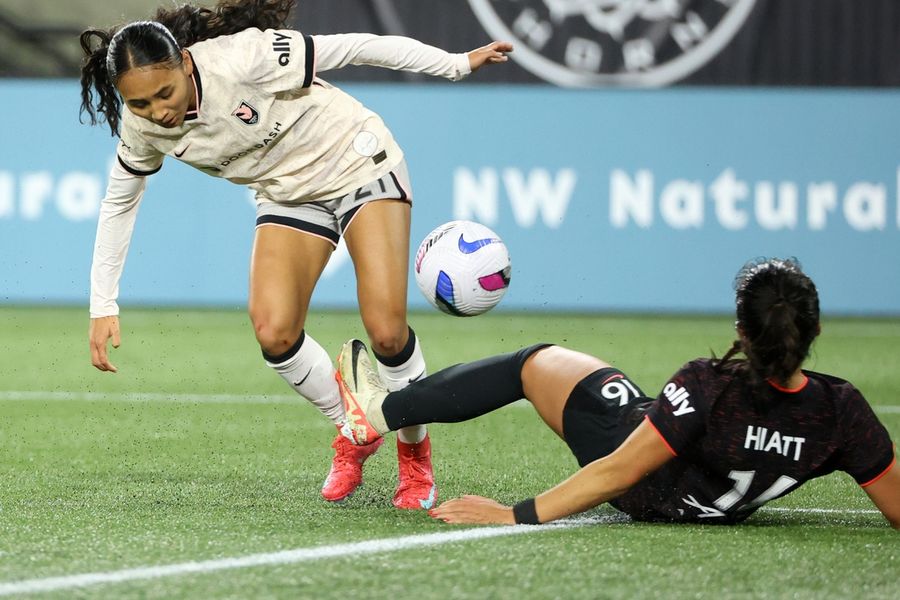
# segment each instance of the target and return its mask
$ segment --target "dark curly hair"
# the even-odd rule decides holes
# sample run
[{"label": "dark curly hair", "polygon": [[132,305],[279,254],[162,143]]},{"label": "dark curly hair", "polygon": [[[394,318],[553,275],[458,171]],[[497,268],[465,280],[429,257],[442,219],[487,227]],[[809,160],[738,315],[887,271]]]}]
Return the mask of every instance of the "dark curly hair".
[{"label": "dark curly hair", "polygon": [[797,258],[752,260],[744,265],[735,278],[736,302],[736,327],[740,337],[716,365],[722,366],[740,353],[744,353],[748,370],[757,382],[770,380],[784,384],[807,358],[812,343],[820,331],[820,315],[817,289],[811,279],[804,274]]},{"label": "dark curly hair", "polygon": [[141,21],[106,30],[96,29],[85,30],[80,36],[80,43],[85,55],[81,71],[81,101],[80,118],[87,112],[91,126],[106,121],[113,136],[117,135],[121,116],[121,102],[115,87],[118,77],[131,68],[154,64],[180,65],[182,61],[181,49],[203,40],[239,32],[249,28],[268,29],[284,27],[296,0],[222,0],[213,9],[184,5],[171,9],[159,8],[151,21]]}]

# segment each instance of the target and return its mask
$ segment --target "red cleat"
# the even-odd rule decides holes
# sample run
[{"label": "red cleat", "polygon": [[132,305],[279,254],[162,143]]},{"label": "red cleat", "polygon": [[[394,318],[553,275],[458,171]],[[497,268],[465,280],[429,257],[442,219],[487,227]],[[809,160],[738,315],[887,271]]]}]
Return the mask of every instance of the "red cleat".
[{"label": "red cleat", "polygon": [[323,485],[321,492],[324,499],[330,502],[340,503],[350,497],[361,484],[363,479],[362,472],[363,462],[374,454],[383,442],[383,438],[379,438],[375,442],[365,446],[356,446],[348,439],[339,433],[331,445],[335,449],[335,453],[330,471]]},{"label": "red cleat", "polygon": [[419,509],[428,510],[434,507],[437,496],[437,489],[435,484],[431,462],[431,447],[430,438],[426,435],[422,442],[415,444],[407,444],[397,439],[399,474],[399,483],[392,502],[396,508],[405,509]]}]

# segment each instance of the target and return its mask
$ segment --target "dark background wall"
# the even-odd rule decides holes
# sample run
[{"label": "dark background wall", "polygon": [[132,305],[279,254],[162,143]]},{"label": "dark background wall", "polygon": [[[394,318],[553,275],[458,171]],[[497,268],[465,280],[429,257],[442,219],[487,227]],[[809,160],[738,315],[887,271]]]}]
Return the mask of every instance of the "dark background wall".
[{"label": "dark background wall", "polygon": [[[670,37],[671,27],[696,13],[711,30],[720,15],[743,6],[751,7],[739,28],[703,65],[657,85],[900,86],[900,0],[645,0],[582,2],[563,0],[299,0],[292,19],[295,27],[309,33],[364,32],[407,35],[452,51],[467,51],[499,36],[487,31],[472,6],[490,7],[508,24],[524,11],[531,11],[546,27],[552,27],[553,37],[543,53],[558,59],[562,54],[562,41],[573,35],[602,45],[605,61],[615,72],[623,44],[638,38],[654,40],[661,62],[681,53]],[[80,59],[77,37],[82,29],[146,18],[169,0],[120,0],[110,3],[93,0],[4,0],[0,5],[0,77],[77,77]],[[668,6],[675,14],[665,19],[646,19],[631,14],[619,39],[588,25],[584,12],[593,9],[611,20],[635,7],[646,12]],[[468,80],[472,83],[537,83],[549,80],[522,66],[527,43],[517,38],[518,62]],[[428,78],[368,68],[350,68],[327,74],[333,80],[432,81]],[[564,7],[570,11],[563,20],[550,18],[550,7]],[[630,85],[635,82],[604,80],[587,85]],[[193,0],[207,7],[216,0]]]},{"label": "dark background wall", "polygon": [[[854,86],[900,86],[900,0],[756,0],[751,13],[740,30],[720,53],[706,65],[678,82],[690,85]],[[469,2],[462,0],[394,0],[387,2],[364,0],[302,0],[295,13],[296,28],[314,33],[360,31],[406,34],[449,50],[458,51],[472,49],[492,39],[475,17]],[[400,80],[403,75],[377,70],[359,69],[332,74],[333,79]],[[541,78],[518,66],[491,72],[492,81],[539,82]],[[681,0],[683,11],[705,9],[711,2]],[[531,2],[537,8],[544,2]]]},{"label": "dark background wall", "polygon": [[745,26],[724,51],[706,67],[687,79],[684,83],[709,84],[867,86],[900,86],[900,3],[896,0],[758,0],[753,13]]}]

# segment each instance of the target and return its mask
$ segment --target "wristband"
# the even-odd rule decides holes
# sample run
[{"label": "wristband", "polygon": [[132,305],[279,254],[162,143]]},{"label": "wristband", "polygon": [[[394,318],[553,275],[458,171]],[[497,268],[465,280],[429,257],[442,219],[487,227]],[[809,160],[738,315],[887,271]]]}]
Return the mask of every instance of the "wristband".
[{"label": "wristband", "polygon": [[522,524],[535,525],[540,524],[536,511],[534,498],[529,498],[531,499],[524,500],[514,505],[513,508],[514,519],[516,524]]}]

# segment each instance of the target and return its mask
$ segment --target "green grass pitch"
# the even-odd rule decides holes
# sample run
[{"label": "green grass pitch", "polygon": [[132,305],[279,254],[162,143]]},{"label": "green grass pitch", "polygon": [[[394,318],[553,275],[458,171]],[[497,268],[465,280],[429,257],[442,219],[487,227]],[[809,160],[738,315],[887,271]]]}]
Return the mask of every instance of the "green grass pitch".
[{"label": "green grass pitch", "polygon": [[[558,529],[533,527],[521,534],[355,553],[352,548],[331,558],[316,558],[316,550],[372,540],[404,540],[425,534],[465,533],[473,528],[444,525],[419,512],[400,512],[390,507],[396,469],[392,438],[367,465],[365,485],[343,506],[330,506],[317,495],[330,461],[333,428],[263,364],[246,315],[240,311],[125,310],[122,347],[111,354],[119,374],[100,374],[89,365],[86,310],[5,307],[0,316],[0,595],[30,591],[15,582],[217,560],[226,561],[227,568],[94,584],[23,595],[46,598],[790,598],[900,598],[900,542],[861,490],[843,473],[822,478],[766,508],[738,527],[633,524],[606,506],[586,514],[594,522]],[[411,315],[431,370],[540,341],[556,342],[600,356],[622,368],[649,393],[655,394],[668,375],[690,358],[726,351],[734,333],[729,317],[584,316],[498,313],[465,320],[432,313]],[[574,458],[523,402],[467,424],[431,426],[440,499],[474,492],[510,503],[542,491],[574,471]],[[837,374],[857,383],[897,441],[900,433],[900,320],[827,319],[807,368]],[[347,338],[365,336],[355,313],[328,312],[311,315],[307,328],[333,355]],[[276,561],[254,567],[229,562],[246,556],[309,549],[313,559]]]}]

